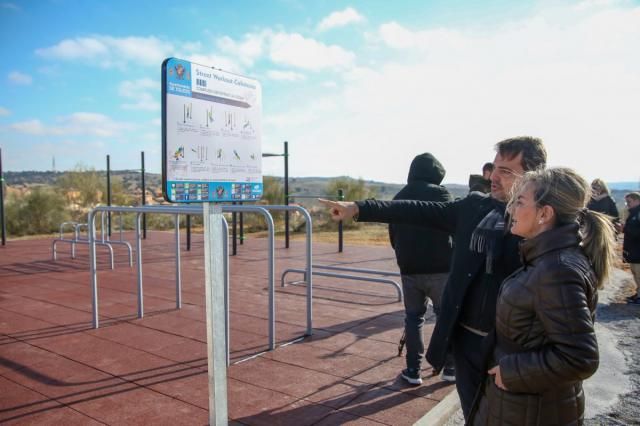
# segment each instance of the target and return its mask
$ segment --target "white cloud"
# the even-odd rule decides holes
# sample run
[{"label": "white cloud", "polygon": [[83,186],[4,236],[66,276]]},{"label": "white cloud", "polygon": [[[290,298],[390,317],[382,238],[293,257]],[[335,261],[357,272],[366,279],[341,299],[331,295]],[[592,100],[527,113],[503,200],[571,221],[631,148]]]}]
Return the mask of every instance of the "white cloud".
[{"label": "white cloud", "polygon": [[11,114],[11,111],[4,107],[0,106],[0,116],[7,116]]},{"label": "white cloud", "polygon": [[244,73],[244,68],[231,58],[224,56],[212,54],[211,55],[197,54],[193,54],[185,57],[189,61],[197,64],[214,67],[222,70],[242,74],[240,73]]},{"label": "white cloud", "polygon": [[355,59],[355,55],[339,46],[335,45],[327,45],[313,39],[303,37],[302,35],[295,33],[278,33],[271,36],[270,53],[270,57],[272,61],[279,64],[288,65],[303,69],[316,71],[326,69],[343,69],[352,67]]},{"label": "white cloud", "polygon": [[366,19],[360,14],[353,7],[348,7],[341,11],[337,11],[333,12],[322,20],[318,25],[318,30],[323,31],[338,27],[342,27],[350,24],[362,22]]},{"label": "white cloud", "polygon": [[258,33],[249,33],[244,35],[242,42],[235,42],[232,38],[225,36],[217,40],[217,47],[224,53],[239,60],[243,64],[249,66],[253,65],[254,61],[264,53],[264,46],[267,38],[270,34],[269,30]]},{"label": "white cloud", "polygon": [[123,68],[130,63],[135,63],[148,66],[156,66],[176,50],[173,44],[153,36],[145,37],[128,37],[118,38],[110,36],[98,35],[90,37],[79,37],[71,39],[66,39],[53,46],[35,50],[36,54],[45,58],[73,61],[83,61],[106,68],[118,67]]},{"label": "white cloud", "polygon": [[311,38],[306,38],[299,33],[275,32],[269,28],[258,32],[245,34],[240,42],[226,36],[218,39],[216,43],[221,52],[227,56],[213,55],[203,55],[202,64],[211,64],[215,58],[229,64],[225,67],[220,65],[221,68],[237,72],[243,72],[242,68],[235,61],[239,62],[242,66],[251,67],[259,60],[267,56],[275,64],[295,67],[300,69],[317,71],[330,69],[335,70],[347,69],[353,66],[355,55],[351,52],[337,45],[328,45]]},{"label": "white cloud", "polygon": [[9,126],[13,130],[19,133],[38,136],[58,136],[81,135],[100,137],[112,137],[121,134],[123,131],[135,129],[137,126],[131,123],[117,122],[105,115],[97,113],[83,112],[78,112],[56,119],[57,123],[53,125],[45,125],[39,119],[34,119],[15,123]]},{"label": "white cloud", "polygon": [[271,79],[275,80],[294,81],[300,81],[305,80],[305,76],[303,74],[291,71],[271,70],[267,72],[267,76]]},{"label": "white cloud", "polygon": [[494,159],[493,145],[503,138],[526,134],[541,137],[547,146],[550,165],[567,165],[575,168],[587,178],[601,177],[607,180],[638,180],[637,160],[640,156],[640,131],[637,125],[637,103],[640,98],[640,57],[637,53],[637,42],[640,38],[640,7],[590,8],[578,14],[572,7],[539,10],[529,17],[487,29],[427,28],[411,31],[396,23],[381,25],[379,35],[386,45],[403,51],[399,60],[381,62],[374,68],[352,68],[343,74],[345,81],[340,90],[322,92],[328,108],[302,103],[265,118],[265,142],[285,133],[293,151],[300,152],[292,166],[291,174],[301,176],[345,174],[394,182],[404,182],[411,159],[418,153],[429,151],[441,160],[448,172],[445,181],[465,184],[470,173],[479,173],[483,163]]},{"label": "white cloud", "polygon": [[27,74],[22,73],[18,71],[13,71],[8,74],[8,77],[9,81],[15,84],[22,85],[28,85],[32,84],[33,80],[31,76]]},{"label": "white cloud", "polygon": [[160,93],[160,86],[158,82],[147,78],[144,78],[133,81],[124,81],[120,83],[118,90],[119,95],[132,101],[122,104],[122,109],[135,110],[159,111],[161,106],[157,95]]}]

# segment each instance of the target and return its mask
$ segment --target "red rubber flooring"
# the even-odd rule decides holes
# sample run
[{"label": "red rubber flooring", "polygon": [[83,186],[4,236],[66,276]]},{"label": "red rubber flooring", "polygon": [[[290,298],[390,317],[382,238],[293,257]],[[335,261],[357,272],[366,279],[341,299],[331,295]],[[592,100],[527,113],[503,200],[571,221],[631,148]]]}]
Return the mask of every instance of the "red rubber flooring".
[{"label": "red rubber flooring", "polygon": [[[78,246],[76,259],[70,259],[67,245],[58,245],[58,261],[51,261],[51,239],[12,241],[0,249],[0,423],[14,424],[115,425],[120,424],[195,425],[208,423],[207,359],[202,235],[194,235],[191,251],[182,250],[182,309],[176,309],[173,233],[151,232],[143,242],[144,318],[137,319],[137,291],[135,261],[131,269],[123,246],[115,246],[116,268],[110,271],[105,249],[98,247],[100,328],[93,330],[90,279],[87,246]],[[397,343],[402,333],[403,311],[393,286],[314,276],[313,335],[287,346],[280,346],[303,335],[306,329],[305,287],[278,285],[284,268],[304,268],[304,245],[293,241],[290,249],[283,249],[283,241],[276,241],[276,350],[268,352],[267,265],[266,239],[251,239],[238,246],[238,254],[231,257],[230,307],[231,363],[228,373],[228,401],[230,424],[250,425],[414,424],[454,388],[436,378],[428,378],[421,387],[409,387],[398,377],[405,360],[397,355]],[[339,254],[335,244],[314,244],[314,263],[397,271],[391,248],[348,246]],[[431,309],[424,337],[428,341],[433,322]],[[291,274],[287,279],[299,279],[301,275]]]}]

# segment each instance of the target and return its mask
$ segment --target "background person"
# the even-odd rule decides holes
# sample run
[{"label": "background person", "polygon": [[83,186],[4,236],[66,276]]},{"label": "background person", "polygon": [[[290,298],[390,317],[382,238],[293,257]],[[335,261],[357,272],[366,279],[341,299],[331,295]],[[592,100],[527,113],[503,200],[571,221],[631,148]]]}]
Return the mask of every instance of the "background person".
[{"label": "background person", "polygon": [[355,217],[361,221],[411,224],[435,228],[453,234],[454,246],[450,275],[443,294],[441,313],[436,323],[427,352],[426,358],[437,373],[443,368],[449,350],[453,351],[455,364],[456,386],[465,418],[468,416],[473,400],[486,372],[481,348],[483,339],[495,326],[495,306],[499,287],[502,281],[521,265],[517,248],[521,238],[513,235],[505,229],[505,207],[513,184],[525,171],[543,168],[546,163],[546,151],[540,139],[524,136],[500,141],[495,147],[497,152],[494,161],[494,170],[491,176],[491,196],[475,192],[470,193],[467,197],[449,202],[435,202],[400,200],[390,201],[333,202],[325,200],[320,201],[329,207],[333,219],[337,221]]},{"label": "background person", "polygon": [[478,425],[582,425],[585,403],[582,382],[598,369],[599,355],[594,325],[598,288],[602,287],[614,258],[615,233],[609,217],[585,208],[589,195],[589,184],[571,169],[556,168],[525,174],[510,204],[511,219],[511,233],[524,238],[520,246],[523,267],[506,279],[501,287],[496,310],[495,349],[477,414],[472,416],[470,423]]},{"label": "background person", "polygon": [[591,197],[587,205],[588,209],[611,216],[613,222],[616,227],[619,227],[620,221],[619,213],[615,202],[606,183],[601,179],[597,178],[592,181],[591,186]]},{"label": "background person", "polygon": [[491,189],[491,182],[490,177],[494,167],[492,163],[488,162],[483,165],[482,171],[482,175],[478,175],[472,174],[469,178],[469,192],[478,191],[484,193],[490,193]]},{"label": "background person", "polygon": [[627,298],[627,302],[633,304],[640,304],[640,193],[636,192],[632,192],[625,195],[625,200],[628,210],[628,215],[623,228],[624,237],[623,244],[623,261],[629,263],[636,287],[635,294]]},{"label": "background person", "polygon": [[[449,234],[433,229],[408,225],[390,224],[389,229],[390,242],[395,251],[397,263],[400,269],[403,289],[405,313],[405,325],[403,338],[406,345],[406,369],[401,372],[401,377],[411,384],[417,385],[422,383],[421,372],[421,362],[424,355],[424,344],[422,331],[428,299],[431,299],[436,317],[440,314],[442,293],[448,277],[452,248]],[[446,172],[441,163],[430,153],[425,153],[415,157],[411,164],[406,185],[395,195],[394,200],[452,201],[452,197],[447,189],[440,185]],[[442,378],[450,381],[455,380],[455,372],[452,359],[449,359],[443,370]]]}]

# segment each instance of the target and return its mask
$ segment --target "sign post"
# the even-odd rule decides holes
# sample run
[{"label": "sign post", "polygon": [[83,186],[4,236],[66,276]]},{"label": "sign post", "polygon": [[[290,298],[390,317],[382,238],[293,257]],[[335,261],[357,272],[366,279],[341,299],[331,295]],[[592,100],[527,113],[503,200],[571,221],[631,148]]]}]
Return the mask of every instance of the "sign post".
[{"label": "sign post", "polygon": [[227,398],[226,343],[225,326],[226,316],[224,300],[224,275],[223,260],[222,209],[221,205],[214,203],[205,203],[203,207],[204,225],[205,281],[206,313],[208,369],[209,407],[209,419],[211,425],[227,425],[228,419]]},{"label": "sign post", "polygon": [[210,425],[228,425],[227,393],[227,349],[226,328],[227,314],[225,306],[223,219],[221,202],[259,201],[263,192],[261,160],[261,86],[256,80],[176,58],[167,58],[162,65],[162,183],[164,199],[176,203],[203,203],[204,228],[205,284],[208,365],[209,415]]}]

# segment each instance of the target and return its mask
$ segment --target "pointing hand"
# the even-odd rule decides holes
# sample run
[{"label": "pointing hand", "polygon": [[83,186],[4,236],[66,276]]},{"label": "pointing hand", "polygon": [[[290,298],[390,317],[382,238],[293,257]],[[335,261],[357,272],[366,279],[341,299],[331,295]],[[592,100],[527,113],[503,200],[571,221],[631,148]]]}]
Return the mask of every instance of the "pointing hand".
[{"label": "pointing hand", "polygon": [[353,202],[337,202],[319,198],[318,201],[330,209],[331,219],[337,222],[340,221],[344,221],[353,217],[357,216],[358,212],[358,206]]}]

